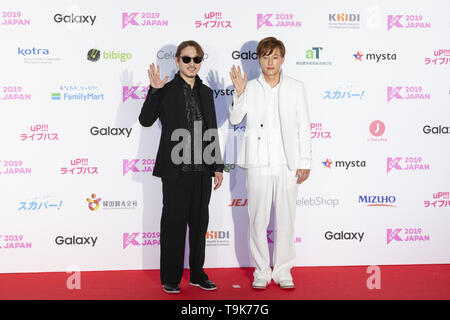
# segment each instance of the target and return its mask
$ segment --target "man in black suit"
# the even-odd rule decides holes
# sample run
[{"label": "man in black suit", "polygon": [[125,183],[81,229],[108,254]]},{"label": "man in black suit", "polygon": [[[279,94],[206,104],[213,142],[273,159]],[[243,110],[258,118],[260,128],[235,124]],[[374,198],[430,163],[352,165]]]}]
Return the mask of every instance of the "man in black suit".
[{"label": "man in black suit", "polygon": [[139,117],[142,126],[149,127],[159,118],[162,125],[161,137],[153,174],[154,176],[161,177],[163,193],[163,207],[161,219],[161,233],[160,244],[161,250],[160,271],[163,290],[168,293],[178,293],[184,267],[184,250],[187,224],[189,226],[190,268],[190,284],[206,290],[215,290],[216,286],[208,277],[203,269],[205,250],[206,235],[209,218],[208,206],[210,200],[213,176],[216,190],[220,187],[223,179],[223,162],[221,156],[217,131],[217,123],[212,89],[202,83],[198,74],[205,53],[197,42],[191,40],[182,42],[177,48],[175,61],[179,71],[171,82],[167,82],[168,76],[161,80],[159,67],[151,63],[148,73],[150,81],[150,88]]}]

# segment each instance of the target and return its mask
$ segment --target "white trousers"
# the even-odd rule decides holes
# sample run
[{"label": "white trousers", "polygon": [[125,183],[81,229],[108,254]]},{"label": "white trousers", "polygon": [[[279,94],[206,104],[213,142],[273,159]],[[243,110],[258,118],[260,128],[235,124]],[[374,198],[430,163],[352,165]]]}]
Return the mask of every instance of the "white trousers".
[{"label": "white trousers", "polygon": [[[295,227],[296,205],[298,187],[296,174],[296,170],[289,170],[286,165],[272,167],[248,168],[246,181],[247,187],[250,236],[250,251],[255,264],[254,279],[263,279],[269,282],[273,279],[277,284],[282,280],[292,280],[291,269],[295,263],[295,248],[294,244],[295,236]],[[274,242],[273,263],[273,272],[270,266],[270,256],[267,231],[270,221],[270,217],[272,202],[275,210],[274,223],[274,232],[271,236]]]}]

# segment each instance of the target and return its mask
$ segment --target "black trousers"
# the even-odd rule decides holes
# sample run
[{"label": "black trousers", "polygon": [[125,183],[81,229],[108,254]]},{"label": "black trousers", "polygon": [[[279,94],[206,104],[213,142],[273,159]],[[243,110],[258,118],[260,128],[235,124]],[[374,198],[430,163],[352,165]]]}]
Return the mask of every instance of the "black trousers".
[{"label": "black trousers", "polygon": [[193,282],[198,282],[209,279],[203,269],[205,254],[205,249],[206,235],[209,219],[209,214],[208,207],[211,195],[212,181],[211,175],[209,171],[203,172],[182,172],[178,178],[174,179],[162,178],[163,196],[163,207],[161,220],[160,239],[160,247],[161,251],[160,262],[160,268],[161,284],[167,284],[176,285],[180,283],[184,269],[184,259],[186,232],[187,225],[189,228],[189,252],[190,280]]}]

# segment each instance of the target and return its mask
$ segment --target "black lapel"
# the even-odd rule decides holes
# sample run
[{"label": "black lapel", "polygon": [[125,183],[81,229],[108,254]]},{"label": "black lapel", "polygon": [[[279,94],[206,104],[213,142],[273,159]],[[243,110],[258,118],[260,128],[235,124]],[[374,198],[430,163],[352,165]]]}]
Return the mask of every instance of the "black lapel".
[{"label": "black lapel", "polygon": [[173,111],[179,116],[175,117],[178,119],[179,127],[187,129],[187,117],[186,104],[184,94],[182,79],[177,78],[178,74],[176,74],[174,80],[175,84],[174,86],[174,90],[173,94],[175,95],[175,101],[176,105],[174,106],[175,108]]},{"label": "black lapel", "polygon": [[201,85],[200,90],[201,106],[202,110],[201,111],[205,119],[205,120],[207,127],[206,129],[212,128],[212,122],[213,124],[212,117],[212,109],[213,107],[210,102],[210,99],[208,89]]}]

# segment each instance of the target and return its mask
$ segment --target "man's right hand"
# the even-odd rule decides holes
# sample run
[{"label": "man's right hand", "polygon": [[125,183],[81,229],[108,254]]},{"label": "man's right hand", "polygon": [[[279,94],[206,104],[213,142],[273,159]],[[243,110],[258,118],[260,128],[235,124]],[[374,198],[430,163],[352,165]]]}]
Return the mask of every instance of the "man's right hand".
[{"label": "man's right hand", "polygon": [[234,64],[230,72],[231,81],[232,80],[235,91],[238,97],[244,92],[246,87],[247,81],[247,75],[244,71],[244,77],[242,77],[241,72],[240,66],[237,67],[237,70]]},{"label": "man's right hand", "polygon": [[160,67],[158,66],[157,65],[155,69],[155,65],[156,64],[152,63],[148,71],[148,75],[150,82],[150,86],[153,88],[158,89],[163,87],[167,81],[169,77],[167,76],[163,79],[161,81],[160,76]]}]

